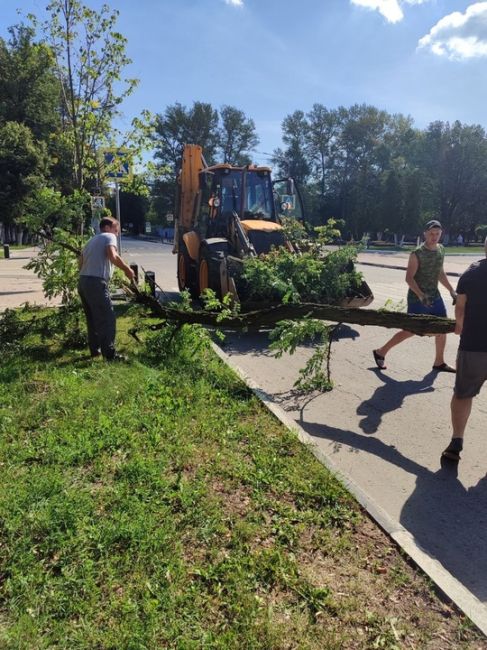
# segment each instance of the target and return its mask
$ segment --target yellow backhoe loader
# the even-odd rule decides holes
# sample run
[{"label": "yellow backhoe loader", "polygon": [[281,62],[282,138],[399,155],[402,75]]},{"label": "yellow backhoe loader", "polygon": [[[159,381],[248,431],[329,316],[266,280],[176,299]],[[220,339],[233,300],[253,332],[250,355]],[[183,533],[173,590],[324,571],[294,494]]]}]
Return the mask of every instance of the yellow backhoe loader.
[{"label": "yellow backhoe loader", "polygon": [[[239,300],[238,280],[242,267],[244,257],[268,253],[273,247],[286,246],[293,251],[293,244],[286,239],[280,220],[282,215],[303,220],[302,200],[297,186],[292,178],[272,180],[270,167],[250,165],[240,167],[227,164],[206,165],[201,146],[193,144],[185,144],[183,153],[181,169],[178,178],[176,199],[175,244],[173,252],[177,254],[177,273],[179,290],[188,289],[193,297],[198,297],[208,288],[213,289],[219,298],[230,292],[235,300]],[[373,299],[369,288],[370,299],[366,301],[363,296],[355,306],[366,304]]]}]

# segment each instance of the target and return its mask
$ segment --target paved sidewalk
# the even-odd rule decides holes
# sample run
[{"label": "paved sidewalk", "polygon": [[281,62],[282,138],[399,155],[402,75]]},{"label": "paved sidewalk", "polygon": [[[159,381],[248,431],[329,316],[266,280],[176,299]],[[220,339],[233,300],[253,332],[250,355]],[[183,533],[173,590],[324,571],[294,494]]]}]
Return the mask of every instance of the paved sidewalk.
[{"label": "paved sidewalk", "polygon": [[39,305],[53,305],[60,304],[60,300],[48,300],[44,295],[42,288],[42,281],[31,271],[24,268],[31,258],[36,255],[36,247],[17,250],[11,250],[9,259],[0,259],[0,312],[8,308],[16,308],[27,302]]}]

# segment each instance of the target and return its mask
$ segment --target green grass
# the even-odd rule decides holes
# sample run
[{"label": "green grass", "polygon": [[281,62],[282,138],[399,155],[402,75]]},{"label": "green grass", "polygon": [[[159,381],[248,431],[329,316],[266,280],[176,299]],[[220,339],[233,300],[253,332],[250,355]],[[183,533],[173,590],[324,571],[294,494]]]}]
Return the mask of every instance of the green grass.
[{"label": "green grass", "polygon": [[485,250],[483,245],[470,245],[468,246],[449,246],[445,247],[445,254],[447,255],[452,254],[471,255],[475,254],[482,258],[485,254]]},{"label": "green grass", "polygon": [[[445,246],[445,255],[458,254],[469,255],[478,254],[481,258],[485,253],[485,248],[481,245],[471,245],[467,246]],[[402,247],[385,244],[382,246],[370,245],[362,252],[371,251],[381,251],[404,252],[411,252],[416,247],[412,245],[407,245]]]},{"label": "green grass", "polygon": [[[126,333],[132,321],[127,317],[119,318],[119,338],[132,361],[116,365],[87,359],[84,351],[67,351],[53,335],[40,342],[34,323],[4,346],[0,378],[0,643],[1,649],[154,650],[160,648],[278,650],[289,648],[395,648],[411,639],[415,647],[443,647],[434,643],[438,629],[457,648],[481,647],[478,635],[456,614],[445,617],[442,603],[387,539],[362,513],[348,493],[272,415],[213,353],[203,330],[185,328],[172,339],[170,355],[166,331],[153,335],[147,347],[133,343]],[[2,332],[13,333],[12,321]]]}]

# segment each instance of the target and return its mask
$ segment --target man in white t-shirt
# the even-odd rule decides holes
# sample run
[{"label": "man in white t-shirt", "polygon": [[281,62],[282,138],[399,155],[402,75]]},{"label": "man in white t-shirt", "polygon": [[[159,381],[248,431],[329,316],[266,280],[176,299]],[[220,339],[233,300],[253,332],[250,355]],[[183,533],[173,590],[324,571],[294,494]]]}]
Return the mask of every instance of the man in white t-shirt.
[{"label": "man in white t-shirt", "polygon": [[78,290],[86,317],[88,333],[88,343],[91,356],[95,357],[101,354],[107,360],[112,360],[120,358],[115,351],[116,321],[108,287],[113,271],[113,266],[119,267],[130,281],[134,278],[134,271],[122,260],[117,251],[117,236],[119,232],[120,225],[118,221],[110,217],[105,217],[100,222],[100,233],[91,238],[85,246],[79,259],[80,275],[78,285]]}]

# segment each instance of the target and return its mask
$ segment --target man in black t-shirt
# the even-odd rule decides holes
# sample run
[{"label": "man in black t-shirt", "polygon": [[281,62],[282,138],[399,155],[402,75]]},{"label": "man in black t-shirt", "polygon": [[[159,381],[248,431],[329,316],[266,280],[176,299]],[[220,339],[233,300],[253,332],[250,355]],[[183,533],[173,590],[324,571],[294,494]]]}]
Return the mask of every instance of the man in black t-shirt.
[{"label": "man in black t-shirt", "polygon": [[[451,416],[453,432],[452,440],[442,454],[442,458],[458,461],[463,447],[463,440],[465,428],[471,411],[473,397],[479,393],[482,386],[487,379],[487,258],[472,264],[460,278],[457,289],[457,299],[455,309],[455,333],[460,335],[460,341],[457,358],[457,371],[453,397],[451,403]],[[487,238],[485,248],[487,257]]]}]

